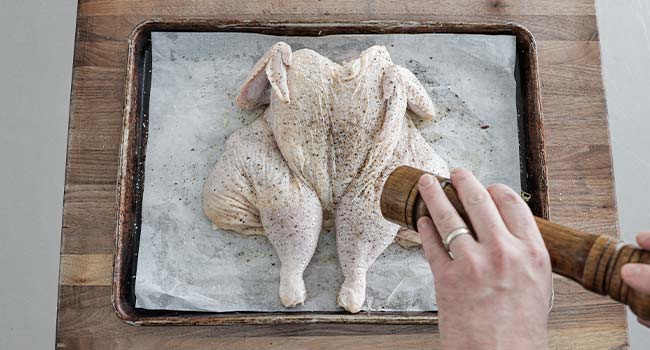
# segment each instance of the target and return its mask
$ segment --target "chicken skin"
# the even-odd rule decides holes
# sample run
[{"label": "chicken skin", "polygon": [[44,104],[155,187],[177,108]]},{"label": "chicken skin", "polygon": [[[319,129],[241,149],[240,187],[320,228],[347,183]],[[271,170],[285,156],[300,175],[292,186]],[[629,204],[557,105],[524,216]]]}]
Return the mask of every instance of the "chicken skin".
[{"label": "chicken skin", "polygon": [[322,226],[335,226],[338,256],[344,279],[337,298],[337,304],[352,313],[360,312],[365,301],[366,273],[381,253],[397,238],[400,243],[417,240],[414,235],[383,219],[379,206],[381,190],[388,175],[399,165],[410,165],[443,175],[449,174],[447,164],[434,152],[415,127],[410,117],[411,112],[424,119],[432,119],[435,115],[433,103],[422,85],[410,71],[393,63],[386,47],[374,46],[363,51],[358,58],[338,64],[309,49],[294,51],[284,42],[274,44],[253,67],[237,98],[238,105],[243,109],[266,108],[264,115],[250,125],[240,129],[229,138],[225,151],[206,181],[203,192],[204,212],[216,227],[241,233],[266,235],[277,252],[281,262],[280,298],[283,305],[290,307],[303,303],[306,297],[302,275],[314,252]]}]

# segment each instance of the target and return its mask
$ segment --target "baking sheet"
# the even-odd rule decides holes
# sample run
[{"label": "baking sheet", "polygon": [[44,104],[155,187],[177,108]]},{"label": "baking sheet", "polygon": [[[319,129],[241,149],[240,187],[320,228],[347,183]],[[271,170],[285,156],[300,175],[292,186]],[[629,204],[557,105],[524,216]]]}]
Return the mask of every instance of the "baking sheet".
[{"label": "baking sheet", "polygon": [[[281,40],[290,44],[294,51],[306,46],[336,61],[356,56],[362,50],[376,44],[386,45],[394,62],[412,70],[430,93],[440,117],[436,123],[416,121],[416,125],[437,152],[453,166],[463,166],[473,170],[484,183],[502,182],[520,190],[519,148],[517,125],[515,69],[515,38],[511,36],[448,34],[346,35],[319,37],[280,37],[247,33],[152,33],[152,78],[140,241],[135,290],[137,307],[149,309],[215,311],[337,311],[335,298],[343,276],[337,262],[334,232],[323,231],[316,253],[304,275],[308,296],[305,305],[290,309],[283,308],[278,297],[279,261],[271,245],[262,236],[243,236],[229,231],[213,230],[201,208],[201,188],[209,172],[221,155],[226,138],[236,129],[252,122],[262,111],[240,111],[235,104],[235,97],[251,67],[273,43]],[[368,273],[368,287],[365,311],[428,311],[436,309],[431,273],[419,247],[406,249],[393,244],[378,259]]]}]

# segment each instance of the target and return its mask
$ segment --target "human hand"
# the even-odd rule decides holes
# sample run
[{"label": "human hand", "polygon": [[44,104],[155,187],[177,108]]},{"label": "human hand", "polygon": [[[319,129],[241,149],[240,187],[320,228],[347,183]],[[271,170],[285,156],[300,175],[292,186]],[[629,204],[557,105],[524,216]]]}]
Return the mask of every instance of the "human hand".
[{"label": "human hand", "polygon": [[552,291],[550,259],[539,231],[529,208],[517,193],[505,185],[493,185],[485,189],[469,170],[453,169],[451,179],[475,230],[478,241],[468,234],[459,235],[449,246],[454,258],[450,257],[442,242],[449,233],[466,225],[448,200],[438,182],[430,175],[423,175],[419,182],[419,190],[433,218],[423,217],[418,222],[418,231],[421,236],[424,251],[433,272],[438,306],[439,324],[443,349],[538,349],[547,348],[547,315]]},{"label": "human hand", "polygon": [[[645,264],[629,263],[624,265],[621,272],[624,282],[637,291],[646,294],[650,294],[650,266]],[[646,250],[650,250],[650,232],[646,232],[637,234],[636,240],[640,247]],[[650,328],[650,320],[645,320],[638,318],[638,322]]]}]

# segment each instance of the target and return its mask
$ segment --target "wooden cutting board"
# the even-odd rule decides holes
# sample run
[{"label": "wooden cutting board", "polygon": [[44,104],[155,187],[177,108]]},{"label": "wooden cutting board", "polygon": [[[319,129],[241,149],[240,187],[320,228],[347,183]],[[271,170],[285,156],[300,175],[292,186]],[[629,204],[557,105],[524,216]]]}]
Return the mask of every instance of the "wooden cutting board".
[{"label": "wooden cutting board", "polygon": [[[138,23],[150,19],[210,18],[215,19],[349,22],[371,20],[462,22],[517,22],[532,31],[537,41],[542,89],[542,103],[547,151],[550,217],[553,221],[590,232],[617,235],[617,223],[604,92],[601,76],[600,55],[594,5],[592,0],[533,0],[519,1],[497,0],[415,1],[403,2],[381,1],[324,1],[274,0],[263,2],[243,0],[233,1],[170,1],[82,0],[79,4],[74,65],[62,235],[57,342],[59,349],[96,349],[113,348],[172,349],[205,347],[225,349],[292,348],[329,348],[374,349],[378,346],[406,349],[424,349],[440,343],[435,326],[308,325],[212,327],[132,327],[119,320],[112,309],[110,284],[112,276],[119,146],[121,141],[128,36]],[[556,281],[556,303],[549,322],[551,348],[607,349],[628,347],[624,308],[603,297],[596,296],[559,277]]]}]

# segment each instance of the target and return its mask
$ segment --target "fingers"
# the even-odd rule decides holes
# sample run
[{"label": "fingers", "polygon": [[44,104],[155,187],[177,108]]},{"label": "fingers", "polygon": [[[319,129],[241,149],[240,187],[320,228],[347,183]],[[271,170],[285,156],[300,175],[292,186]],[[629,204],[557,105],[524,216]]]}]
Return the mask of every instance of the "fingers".
[{"label": "fingers", "polygon": [[438,274],[451,259],[441,240],[441,239],[432,221],[429,217],[423,217],[418,220],[417,226],[425,256],[429,263],[434,276]]},{"label": "fingers", "polygon": [[650,294],[650,266],[645,264],[629,263],[624,265],[621,271],[622,277],[625,282],[631,287],[637,291],[646,294]]},{"label": "fingers", "polygon": [[[443,241],[449,233],[458,228],[467,227],[466,224],[449,201],[442,189],[438,181],[433,178],[433,176],[426,174],[421,177],[419,181],[419,191],[428,208],[435,227]],[[460,257],[468,252],[471,252],[472,247],[476,242],[471,235],[462,235],[455,239],[449,248],[456,257]]]},{"label": "fingers", "polygon": [[[632,288],[641,293],[650,294],[650,266],[645,264],[629,263],[623,266],[621,273],[623,280]],[[636,240],[640,247],[647,250],[650,249],[650,233],[647,232],[637,234]],[[639,322],[649,327],[650,327],[650,320],[643,320],[639,319]]]},{"label": "fingers", "polygon": [[641,232],[643,233],[639,233],[636,237],[636,240],[640,247],[646,250],[650,250],[650,232]]},{"label": "fingers", "polygon": [[479,241],[483,242],[488,242],[505,236],[501,234],[508,231],[493,200],[485,188],[470,171],[460,168],[451,170],[451,180],[468,215],[475,230]]},{"label": "fingers", "polygon": [[516,237],[523,239],[529,239],[539,243],[543,242],[541,235],[529,207],[517,193],[508,186],[501,184],[489,185],[487,190],[494,202],[499,212],[501,217],[509,231]]}]

